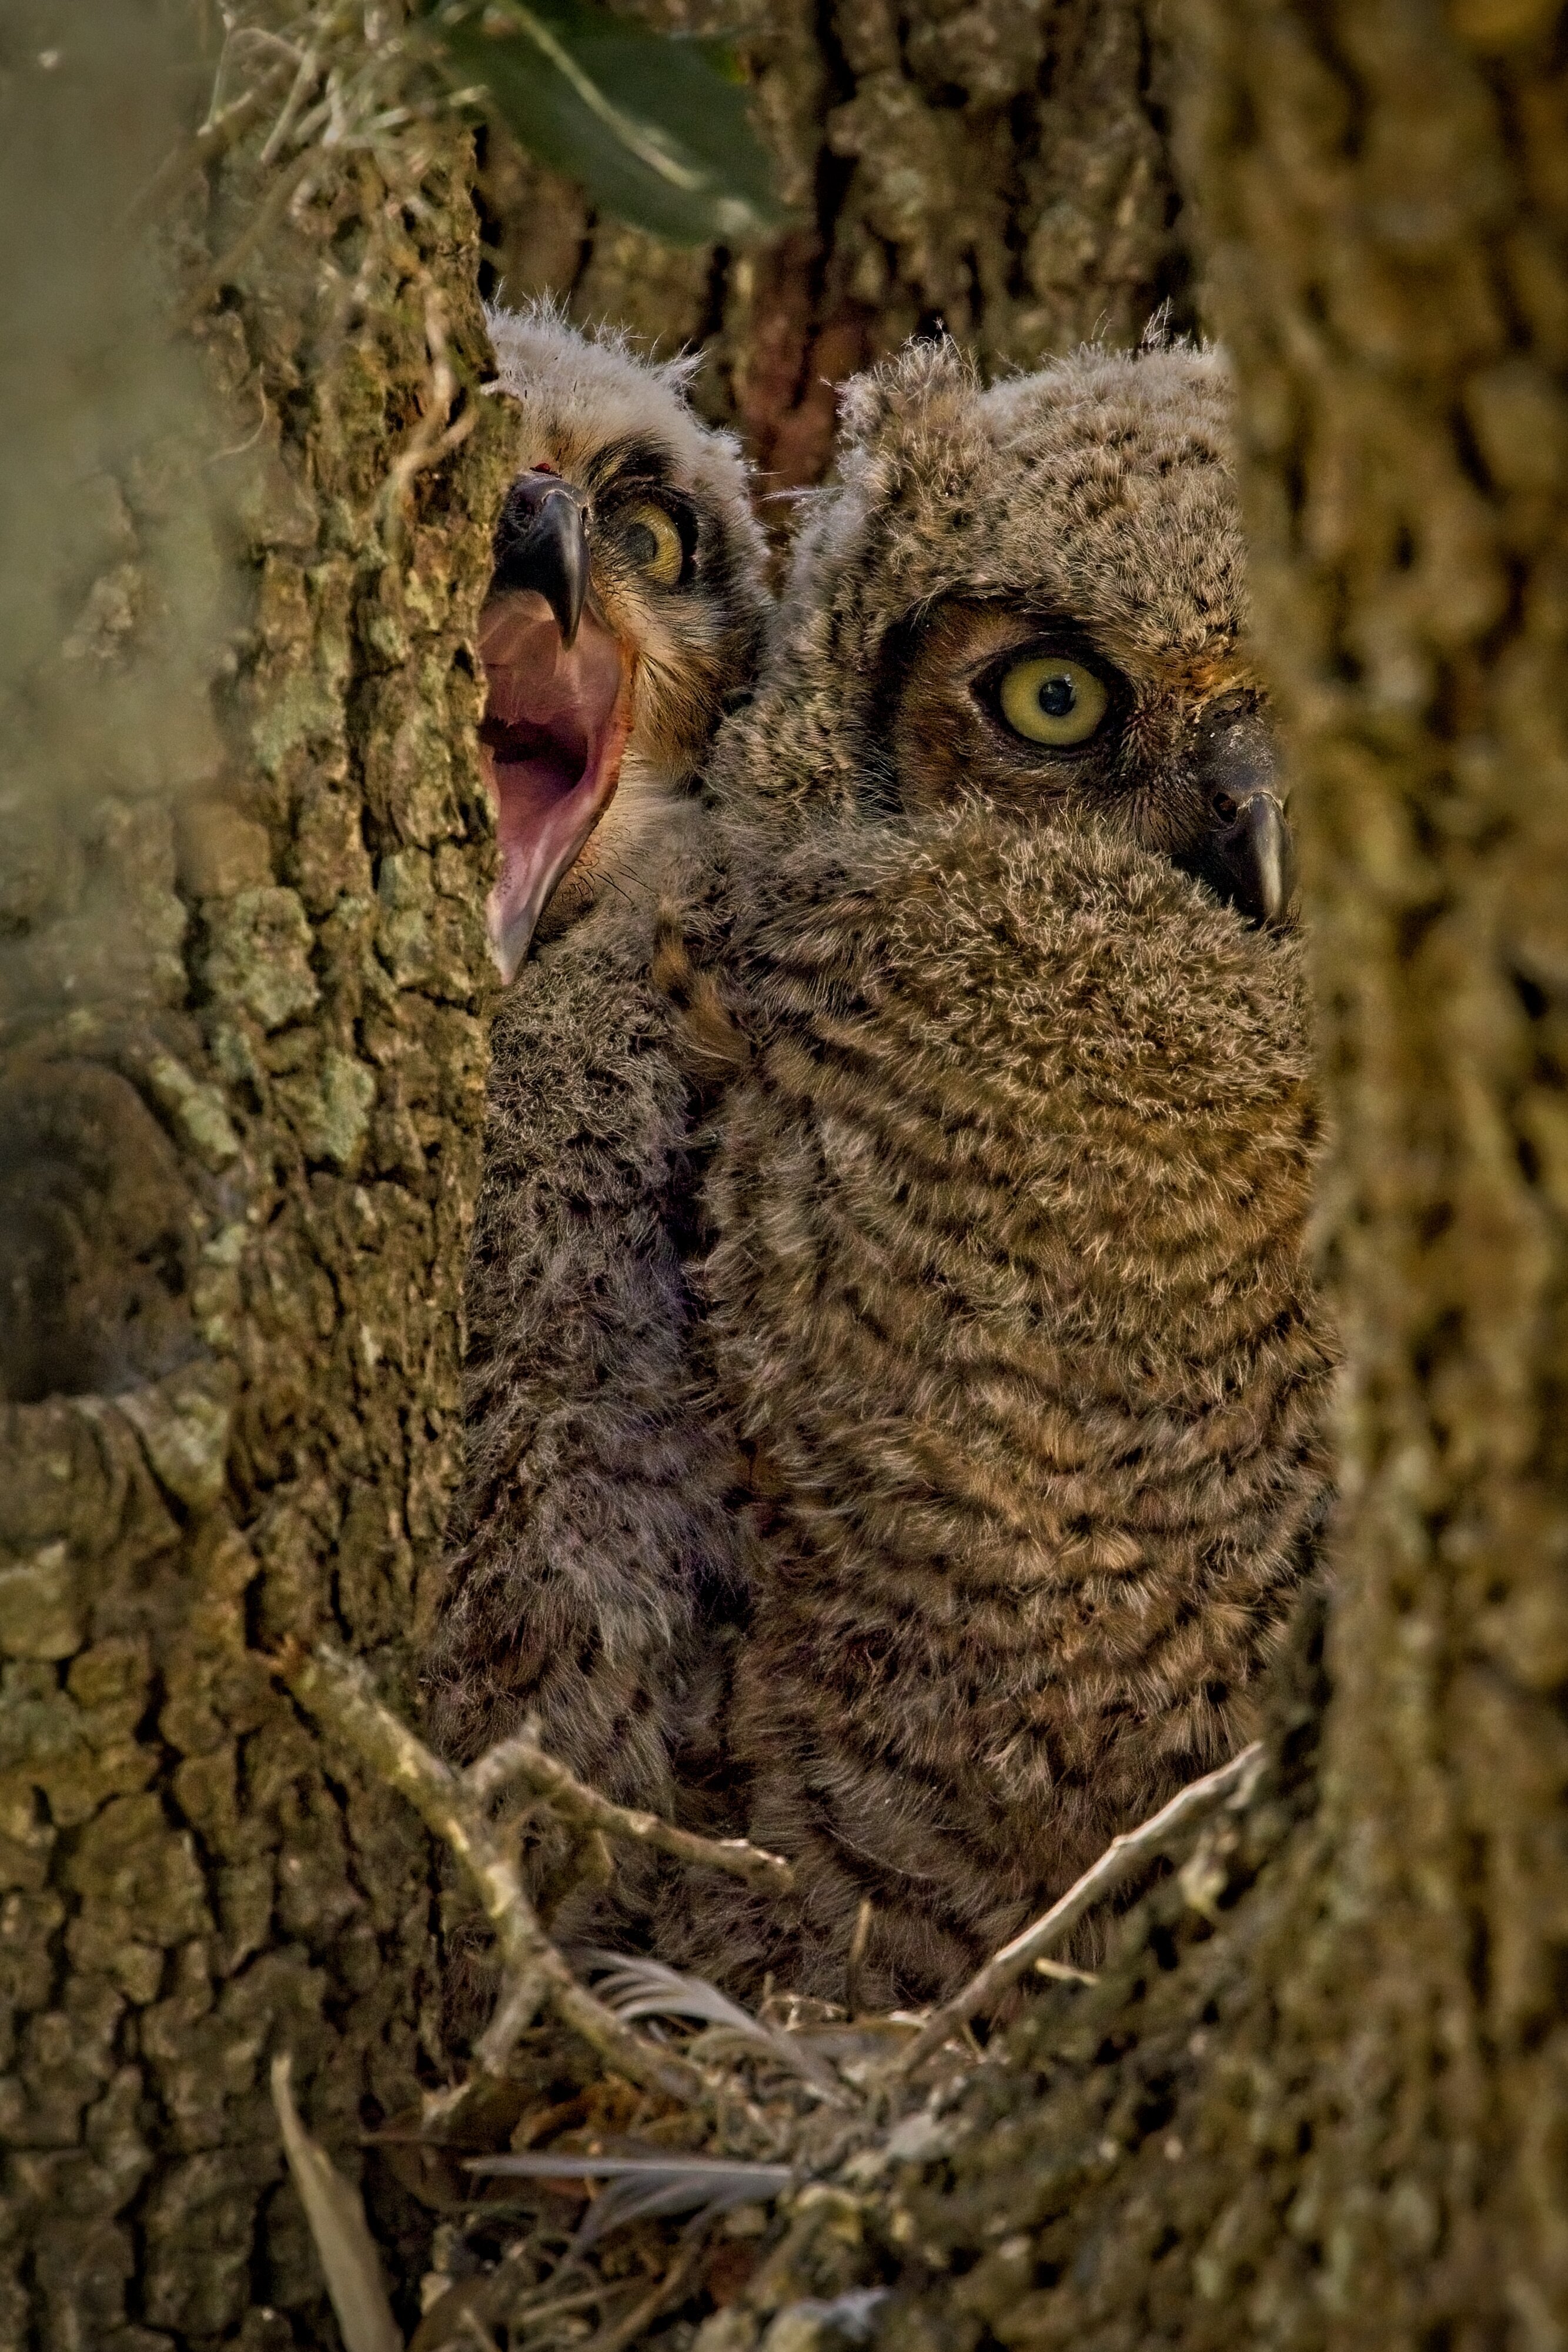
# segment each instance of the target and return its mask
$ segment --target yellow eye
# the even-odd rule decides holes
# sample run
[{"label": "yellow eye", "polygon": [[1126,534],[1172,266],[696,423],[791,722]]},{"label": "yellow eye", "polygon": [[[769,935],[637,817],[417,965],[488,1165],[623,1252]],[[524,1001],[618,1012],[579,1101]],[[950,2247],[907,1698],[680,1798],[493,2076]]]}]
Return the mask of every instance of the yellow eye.
[{"label": "yellow eye", "polygon": [[1057,656],[1031,656],[1012,665],[1002,677],[999,692],[1000,709],[1009,727],[1028,740],[1051,747],[1068,748],[1085,742],[1099,726],[1107,708],[1108,695],[1101,680],[1084,666]]},{"label": "yellow eye", "polygon": [[660,506],[649,500],[632,509],[625,518],[621,535],[628,559],[653,583],[662,587],[672,587],[679,583],[685,562],[685,550],[679,531],[669,514]]}]

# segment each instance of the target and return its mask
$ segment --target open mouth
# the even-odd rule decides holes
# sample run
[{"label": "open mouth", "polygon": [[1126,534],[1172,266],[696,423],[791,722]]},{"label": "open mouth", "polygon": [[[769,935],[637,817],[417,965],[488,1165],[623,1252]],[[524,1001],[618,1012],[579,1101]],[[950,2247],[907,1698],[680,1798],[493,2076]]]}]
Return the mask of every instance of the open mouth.
[{"label": "open mouth", "polygon": [[507,589],[492,595],[480,619],[479,642],[487,691],[486,715],[479,731],[486,778],[496,803],[501,870],[487,906],[488,934],[504,979],[509,982],[521,963],[541,914],[613,797],[631,722],[632,665],[620,641],[586,608],[569,646],[547,595],[533,589]]}]

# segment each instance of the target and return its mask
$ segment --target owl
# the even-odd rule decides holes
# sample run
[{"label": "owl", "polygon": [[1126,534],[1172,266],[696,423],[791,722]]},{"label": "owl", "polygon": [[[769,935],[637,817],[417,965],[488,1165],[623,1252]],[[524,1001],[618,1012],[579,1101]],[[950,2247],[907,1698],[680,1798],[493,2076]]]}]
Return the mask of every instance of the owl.
[{"label": "owl", "polygon": [[859,1920],[862,1995],[879,2005],[941,1996],[1074,1879],[1112,1839],[1251,1737],[1260,1684],[1312,1559],[1329,1487],[1323,1427],[1333,1352],[1303,1251],[1318,1122],[1290,846],[1264,690],[1250,663],[1224,359],[1207,350],[1087,351],[985,392],[951,344],[922,344],[849,387],[839,479],[806,524],[758,694],[727,728],[715,765],[727,881],[664,933],[658,969],[682,1014],[688,1066],[715,1090],[699,1291],[718,1399],[747,1450],[757,1561],[726,1737],[748,1833],[797,1864],[793,1907],[692,1886],[664,1934],[671,1952],[743,1987],[771,1969],[801,1990],[839,1999]]},{"label": "owl", "polygon": [[466,1759],[531,1716],[549,1749],[611,1792],[655,1806],[666,1801],[672,1719],[681,1710],[692,1626],[729,1570],[731,1454],[700,1412],[684,1352],[689,1307],[682,1265],[685,1086],[670,1051],[670,1012],[648,976],[656,903],[703,871],[705,820],[695,783],[722,710],[751,677],[767,604],[763,550],[738,450],[687,405],[685,365],[646,364],[618,336],[582,337],[549,309],[490,316],[501,394],[510,404],[518,465],[495,532],[494,575],[478,631],[487,698],[481,739],[496,810],[501,869],[489,905],[490,933],[507,986],[496,1018],[483,1179],[466,1275],[466,1466],[453,1523],[444,1604],[424,1683],[438,1744]]}]

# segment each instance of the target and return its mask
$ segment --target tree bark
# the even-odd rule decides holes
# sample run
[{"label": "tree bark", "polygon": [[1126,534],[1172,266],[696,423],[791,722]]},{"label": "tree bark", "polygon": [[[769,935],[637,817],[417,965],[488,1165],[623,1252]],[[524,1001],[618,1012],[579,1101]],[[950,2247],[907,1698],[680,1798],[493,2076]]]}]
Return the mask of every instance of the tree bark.
[{"label": "tree bark", "polygon": [[1055,1995],[946,2131],[946,2163],[908,2169],[884,2221],[906,2280],[878,2340],[918,2347],[1549,2347],[1568,2330],[1568,2168],[1563,2151],[1568,1461],[1563,1422],[1568,1330],[1568,698],[1562,546],[1568,505],[1567,56],[1558,11],[1530,0],[1313,6],[1301,0],[1187,0],[1184,160],[1205,227],[1212,307],[1238,362],[1262,649],[1288,717],[1336,1145],[1321,1213],[1349,1353],[1320,1764],[1310,1769],[1311,1677],[1281,1696],[1278,1769],[1249,1817],[1225,1829],[1150,1908],[1130,1955],[1094,1993]]},{"label": "tree bark", "polygon": [[[439,2063],[431,1857],[399,1800],[332,1775],[254,1651],[330,1624],[403,1706],[455,1439],[462,1232],[477,1171],[488,829],[472,757],[472,628],[499,472],[486,403],[463,449],[387,489],[392,465],[445,422],[431,347],[480,359],[464,141],[415,121],[284,191],[242,251],[267,179],[258,124],[181,198],[172,267],[196,324],[184,359],[146,329],[168,293],[104,236],[175,132],[148,5],[39,62],[0,144],[12,221],[76,167],[53,231],[7,239],[4,538],[36,551],[0,614],[9,770],[0,951],[0,1306],[11,1398],[0,1415],[0,2120],[9,2149],[0,2233],[0,2341],[122,2351],[326,2339],[318,2273],[281,2177],[265,2066],[287,2045],[308,2117],[337,2155]],[[885,2347],[1555,2346],[1568,2328],[1563,1874],[1568,1330],[1568,694],[1561,548],[1568,487],[1568,53],[1542,0],[1184,0],[1183,176],[1200,200],[1213,314],[1238,358],[1262,647],[1290,723],[1337,1145],[1322,1219],[1351,1355],[1325,1691],[1309,1612],[1278,1702],[1272,1774],[1151,1902],[1099,1987],[1051,1993],[887,2189],[857,2193],[869,2259],[898,2280],[878,2331]],[[1183,274],[1148,24],[1108,5],[882,15],[844,0],[826,29],[781,12],[757,50],[803,225],[760,256],[665,257],[536,181],[488,198],[513,299],[538,284],[712,350],[712,406],[740,423],[777,488],[821,470],[834,377],[939,313],[1000,367],[1093,329],[1124,338]],[[373,2181],[380,2234],[412,2270],[424,2226]]]},{"label": "tree bark", "polygon": [[[1192,325],[1189,268],[1166,143],[1167,55],[1156,0],[840,0],[823,10],[802,0],[769,0],[737,43],[758,84],[758,110],[795,221],[781,237],[755,252],[674,251],[594,213],[581,193],[492,136],[482,186],[489,245],[486,288],[512,305],[544,292],[565,299],[575,320],[622,323],[666,352],[690,346],[706,356],[695,395],[708,415],[738,430],[768,495],[820,480],[832,454],[835,383],[919,332],[946,327],[977,353],[986,373],[1031,365],[1089,337],[1134,343],[1165,301],[1178,327]],[[736,20],[722,0],[648,0],[637,12],[662,27],[726,30]]]},{"label": "tree bark", "polygon": [[[167,37],[177,11],[61,0],[6,82],[3,535],[27,561],[7,585],[0,667],[9,753],[0,947],[0,1312],[7,1400],[0,1409],[0,2126],[8,2152],[0,2226],[0,2344],[116,2352],[336,2340],[267,2101],[268,2058],[289,2049],[308,2117],[351,2169],[361,2130],[442,2074],[432,1857],[402,1800],[335,1777],[257,1651],[332,1625],[405,1706],[457,1435],[460,1265],[477,1166],[485,1065],[483,914],[492,834],[475,756],[475,622],[499,481],[498,421],[482,400],[460,450],[388,482],[446,423],[434,348],[471,382],[484,363],[467,135],[449,119],[413,121],[299,169],[259,152],[288,85],[217,162],[187,157],[156,263],[132,240],[126,215],[210,89],[214,64]],[[427,2228],[381,2183],[377,2226],[415,2276]]]}]

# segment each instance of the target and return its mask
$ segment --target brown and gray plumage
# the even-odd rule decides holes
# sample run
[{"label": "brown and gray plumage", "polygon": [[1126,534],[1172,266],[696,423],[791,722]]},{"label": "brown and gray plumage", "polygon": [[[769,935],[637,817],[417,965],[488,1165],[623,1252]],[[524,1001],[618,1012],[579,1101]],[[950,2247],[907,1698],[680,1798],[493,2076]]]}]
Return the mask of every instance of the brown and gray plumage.
[{"label": "brown and gray plumage", "polygon": [[1322,1428],[1331,1356],[1301,1252],[1316,1122],[1300,945],[1284,929],[1290,862],[1261,691],[1249,667],[1223,362],[1186,349],[1081,355],[984,394],[951,347],[926,345],[851,387],[841,477],[807,529],[758,695],[721,741],[729,885],[662,953],[695,1067],[723,1076],[707,1188],[706,1340],[752,1459],[759,1560],[728,1733],[749,1834],[798,1862],[803,1893],[790,1917],[727,1891],[689,1890],[695,1912],[670,1924],[671,1948],[741,1983],[771,1966],[796,1986],[837,1998],[862,1899],[874,1906],[862,1990],[880,2003],[948,1989],[1133,1823],[1250,1737],[1258,1686],[1307,1565],[1326,1496]]},{"label": "brown and gray plumage", "polygon": [[669,1801],[671,1727],[685,1721],[694,1630],[707,1596],[729,1577],[729,1454],[699,1410],[683,1352],[688,1313],[679,1236],[686,1092],[669,1049],[670,1010],[648,980],[654,909],[662,892],[690,887],[705,858],[696,777],[726,700],[751,676],[765,608],[762,548],[735,445],[695,418],[685,399],[685,369],[642,363],[618,338],[584,339],[548,310],[491,318],[502,391],[513,405],[518,471],[497,529],[495,577],[480,626],[488,701],[484,733],[502,856],[490,926],[509,985],[495,1024],[485,1171],[467,1274],[467,1469],[455,1517],[445,1608],[426,1676],[435,1735],[449,1753],[468,1758],[532,1715],[549,1748],[612,1794],[657,1807]]}]

